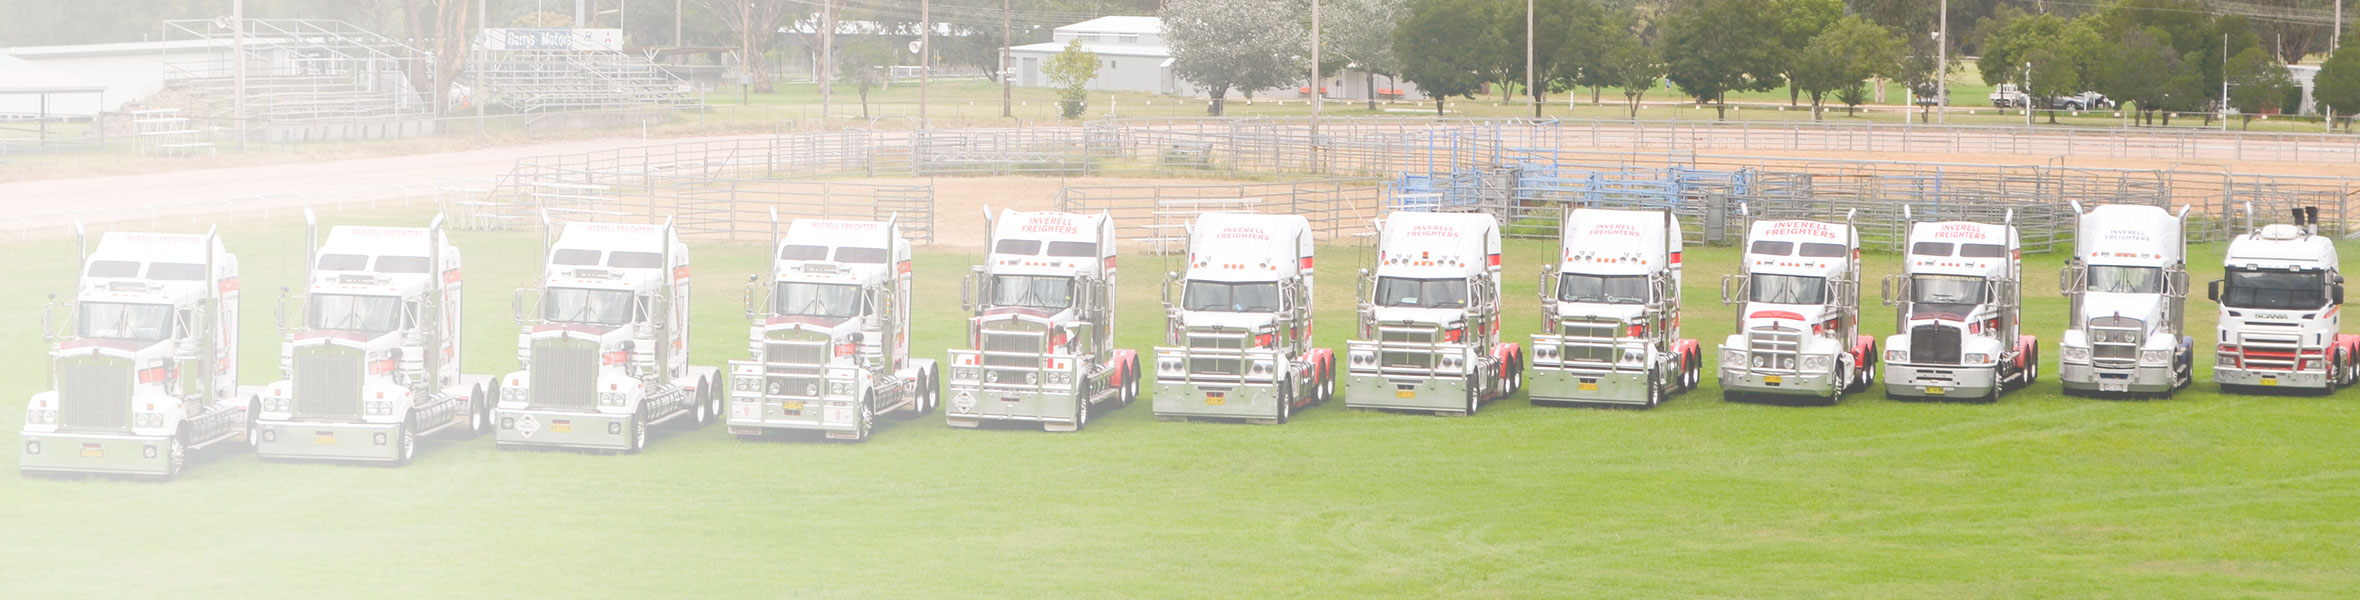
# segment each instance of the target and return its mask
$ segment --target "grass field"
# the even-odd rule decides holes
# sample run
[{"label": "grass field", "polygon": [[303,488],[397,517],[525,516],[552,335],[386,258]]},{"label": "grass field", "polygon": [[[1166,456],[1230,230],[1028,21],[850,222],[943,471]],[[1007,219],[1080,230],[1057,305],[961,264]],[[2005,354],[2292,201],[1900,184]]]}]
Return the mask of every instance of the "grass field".
[{"label": "grass field", "polygon": [[[718,595],[780,597],[2115,597],[2119,598],[2340,597],[2360,588],[2360,402],[2350,397],[2226,397],[2205,382],[2172,401],[2065,399],[2053,379],[1989,405],[1897,403],[1870,392],[1828,409],[1722,403],[1708,374],[1705,389],[1651,411],[1533,408],[1519,395],[1468,419],[1310,408],[1285,426],[1158,423],[1143,404],[1102,414],[1082,434],[947,429],[939,414],[888,423],[870,443],[740,443],[718,428],[660,430],[643,456],[494,451],[487,439],[428,441],[410,468],[261,463],[243,449],[201,455],[186,478],[170,484],[0,475],[1,595],[13,597],[581,597]],[[71,244],[12,242],[0,332],[0,429],[20,427],[19,403],[44,385],[37,315],[44,291],[70,291]],[[537,233],[455,233],[468,261],[468,370],[493,374],[515,368],[508,294],[537,274]],[[258,384],[276,376],[270,305],[300,274],[300,226],[281,222],[224,229],[245,270],[244,379]],[[697,244],[694,362],[714,365],[745,352],[740,287],[765,254],[758,244]],[[923,298],[915,346],[934,356],[958,338],[957,276],[976,256],[938,250],[917,257]],[[1137,253],[1123,260],[1120,345],[1145,350],[1160,341],[1155,287],[1168,261]],[[1688,334],[1711,347],[1732,325],[1714,290],[1734,251],[1698,248],[1687,255]],[[1359,248],[1330,247],[1319,279],[1323,346],[1343,345]],[[1511,339],[1523,341],[1538,321],[1533,275],[1550,251],[1545,243],[1513,242],[1507,252]],[[2039,255],[2027,264],[2028,328],[2053,349],[2065,308],[2054,287],[2059,256]],[[2221,245],[2192,247],[2199,285],[2216,277]],[[2191,299],[2199,348],[2210,342],[2211,304]],[[390,213],[329,223],[419,224],[426,215]],[[1891,312],[1870,309],[1865,332],[1890,334]],[[1871,254],[1869,286],[1899,261]],[[14,444],[0,444],[0,461],[15,462]]]}]

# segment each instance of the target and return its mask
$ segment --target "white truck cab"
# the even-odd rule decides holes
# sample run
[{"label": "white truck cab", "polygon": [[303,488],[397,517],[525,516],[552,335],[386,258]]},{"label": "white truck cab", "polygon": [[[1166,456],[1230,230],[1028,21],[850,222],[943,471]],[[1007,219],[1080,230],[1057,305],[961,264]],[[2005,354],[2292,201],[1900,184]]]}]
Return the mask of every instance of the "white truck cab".
[{"label": "white truck cab", "polygon": [[2193,340],[2182,334],[2188,281],[2182,236],[2186,207],[2176,214],[2152,205],[2100,205],[2084,211],[2078,203],[2073,204],[2078,219],[2075,256],[2060,272],[2060,287],[2070,304],[2068,325],[2060,342],[2060,378],[2068,395],[2094,394],[2168,396],[2191,383]]},{"label": "white truck cab", "polygon": [[2207,294],[2219,307],[2214,379],[2226,390],[2244,392],[2278,389],[2326,394],[2355,382],[2355,361],[2360,359],[2360,336],[2340,333],[2340,307],[2344,299],[2344,281],[2334,240],[2317,233],[2317,207],[2295,208],[2292,223],[2270,224],[2231,239],[2224,261],[2224,278],[2210,283]]},{"label": "white truck cab", "polygon": [[1722,302],[1738,306],[1738,332],[1727,336],[1720,347],[1719,379],[1726,400],[1761,398],[1806,398],[1830,405],[1838,403],[1843,393],[1862,391],[1874,384],[1876,349],[1874,337],[1858,334],[1859,236],[1848,215],[1843,224],[1798,219],[1753,221],[1749,226],[1741,272],[1722,279]]},{"label": "white truck cab", "polygon": [[865,440],[875,431],[877,414],[925,414],[939,397],[938,370],[934,359],[912,359],[909,354],[913,271],[910,244],[895,222],[796,219],[780,238],[774,209],[769,278],[753,278],[746,293],[746,314],[751,322],[748,360],[730,362],[733,383],[726,426],[734,435],[756,438],[769,431],[817,430],[834,439]]},{"label": "white truck cab", "polygon": [[1498,220],[1489,213],[1395,211],[1379,222],[1379,246],[1374,268],[1360,271],[1357,337],[1348,343],[1346,405],[1351,408],[1426,411],[1446,415],[1475,415],[1485,402],[1507,398],[1522,387],[1524,363],[1520,345],[1501,341],[1502,305],[1500,294],[1501,244]]},{"label": "white truck cab", "polygon": [[1670,210],[1625,210],[1582,208],[1568,211],[1561,220],[1557,264],[1544,267],[1539,287],[1543,317],[1541,333],[1534,334],[1529,396],[1535,404],[1594,404],[1656,406],[1667,396],[1687,393],[1700,384],[1701,350],[1698,341],[1681,337],[1682,231]]},{"label": "white truck cab", "polygon": [[1313,347],[1314,239],[1308,220],[1301,216],[1207,212],[1190,223],[1185,272],[1168,274],[1162,295],[1166,318],[1166,345],[1156,348],[1157,380],[1151,408],[1160,421],[1196,418],[1241,419],[1264,423],[1286,423],[1295,410],[1327,400],[1334,392],[1334,356],[1329,349]]},{"label": "white truck cab", "polygon": [[1951,398],[1990,402],[2007,390],[2029,386],[2038,375],[2037,338],[2020,333],[2021,241],[2010,214],[1998,224],[1963,221],[1912,222],[1906,239],[1902,273],[1883,280],[1883,303],[1896,308],[1896,333],[1886,338],[1884,346],[1884,389],[1891,398]]},{"label": "white truck cab", "polygon": [[1116,242],[1111,214],[1004,211],[995,215],[986,206],[983,226],[990,232],[985,263],[975,266],[962,285],[962,309],[969,312],[967,349],[950,349],[949,399],[944,416],[952,427],[976,428],[986,421],[1037,422],[1049,431],[1074,432],[1086,427],[1093,407],[1102,404],[1128,405],[1140,395],[1140,373],[1136,352],[1113,348]]}]

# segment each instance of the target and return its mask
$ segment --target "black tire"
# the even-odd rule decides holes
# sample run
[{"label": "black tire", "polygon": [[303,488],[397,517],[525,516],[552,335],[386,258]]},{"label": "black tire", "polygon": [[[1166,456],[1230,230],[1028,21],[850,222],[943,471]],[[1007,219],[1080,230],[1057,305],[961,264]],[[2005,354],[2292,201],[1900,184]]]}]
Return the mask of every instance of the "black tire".
[{"label": "black tire", "polygon": [[393,466],[405,466],[411,464],[415,458],[418,440],[416,435],[415,416],[412,417],[397,425],[393,442],[395,446],[396,457],[393,462]]},{"label": "black tire", "polygon": [[1663,391],[1660,378],[1651,373],[1647,382],[1647,398],[1644,407],[1651,409],[1661,405],[1663,398]]},{"label": "black tire", "polygon": [[468,433],[470,437],[479,437],[493,428],[493,423],[490,414],[492,401],[479,386],[470,396]]},{"label": "black tire", "polygon": [[1471,417],[1478,414],[1482,398],[1482,394],[1479,388],[1480,379],[1478,375],[1470,375],[1467,379],[1465,386],[1467,391],[1464,415]]},{"label": "black tire", "polygon": [[1128,361],[1128,376],[1124,383],[1127,391],[1125,403],[1126,405],[1137,400],[1140,396],[1143,383],[1142,381],[1143,375],[1139,365],[1139,360],[1135,355]]},{"label": "black tire", "polygon": [[859,417],[857,434],[853,441],[858,442],[865,442],[874,434],[876,425],[875,405],[871,397],[863,397],[859,404]]},{"label": "black tire", "polygon": [[1091,403],[1087,395],[1077,397],[1076,411],[1073,418],[1073,431],[1078,433],[1084,429],[1088,423],[1090,406]]},{"label": "black tire", "polygon": [[170,437],[170,442],[165,450],[167,465],[165,473],[161,476],[161,480],[166,481],[176,480],[185,474],[187,465],[188,445],[185,439],[185,430]]},{"label": "black tire", "polygon": [[250,448],[258,448],[260,444],[259,413],[259,398],[250,398],[247,408],[247,412],[245,420],[245,436]]},{"label": "black tire", "polygon": [[[1832,386],[1831,393],[1828,397],[1823,398],[1822,402],[1824,406],[1836,406],[1840,404],[1847,387],[1843,385]],[[1857,380],[1857,374],[1847,373],[1847,379]]]},{"label": "black tire", "polygon": [[1283,383],[1279,387],[1277,396],[1277,407],[1275,423],[1283,425],[1289,422],[1293,405],[1293,394],[1291,385]]},{"label": "black tire", "polygon": [[639,414],[635,414],[626,420],[625,426],[627,439],[626,447],[621,453],[628,454],[638,454],[645,449],[647,442],[647,432],[646,421],[643,408]]},{"label": "black tire", "polygon": [[700,385],[696,392],[696,399],[691,408],[692,416],[692,428],[700,428],[710,422],[710,413],[709,408],[710,398],[708,394],[709,387]]}]

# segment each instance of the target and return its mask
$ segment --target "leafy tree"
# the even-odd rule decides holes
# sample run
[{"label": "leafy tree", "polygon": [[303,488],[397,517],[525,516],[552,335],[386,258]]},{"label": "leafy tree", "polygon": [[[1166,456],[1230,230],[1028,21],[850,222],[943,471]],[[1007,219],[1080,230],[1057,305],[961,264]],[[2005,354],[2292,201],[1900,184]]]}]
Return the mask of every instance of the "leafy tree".
[{"label": "leafy tree", "polygon": [[1414,0],[1409,6],[1409,15],[1394,29],[1394,44],[1402,61],[1402,77],[1415,83],[1435,100],[1436,115],[1443,115],[1447,98],[1456,96],[1472,98],[1489,78],[1490,63],[1485,58],[1506,44],[1497,37],[1493,21],[1484,14],[1485,0]]},{"label": "leafy tree", "polygon": [[1775,37],[1769,34],[1776,29],[1758,0],[1692,0],[1665,17],[1660,47],[1664,59],[1668,78],[1686,94],[1700,102],[1715,102],[1719,117],[1726,119],[1726,93],[1730,91],[1766,91],[1783,83]]},{"label": "leafy tree", "polygon": [[[2086,19],[2069,21],[2052,14],[2032,15],[2017,14],[1996,29],[1985,29],[1982,47],[1986,53],[1978,67],[1987,83],[2015,82],[2039,104],[2046,104],[2050,99],[2082,92],[2092,87],[2104,45]],[[2030,81],[2024,80],[2026,63],[2031,65]],[[2048,116],[2053,124],[2056,116],[2053,111]]]},{"label": "leafy tree", "polygon": [[2142,122],[2149,122],[2171,92],[2171,80],[2181,67],[2181,56],[2169,47],[2158,30],[2134,29],[2128,31],[2101,55],[2098,82],[2098,90],[2119,101],[2135,103]]},{"label": "leafy tree", "polygon": [[[1565,46],[1561,61],[1576,68],[1568,84],[1575,87],[1589,87],[1592,92],[1592,104],[1599,104],[1603,88],[1616,85],[1618,73],[1612,71],[1608,62],[1629,61],[1631,57],[1613,55],[1628,49],[1645,44],[1634,29],[1643,24],[1634,12],[1626,8],[1609,8],[1594,6],[1569,32],[1573,42]],[[1640,62],[1647,64],[1660,63],[1660,59],[1648,49],[1641,48]],[[1659,77],[1661,73],[1653,73],[1651,77]]]},{"label": "leafy tree", "polygon": [[[1890,30],[1857,17],[1844,17],[1818,35],[1798,54],[1791,87],[1810,95],[1814,119],[1820,118],[1824,97],[1828,92],[1854,90],[1856,99],[1865,100],[1865,79],[1890,76],[1899,71],[1902,44]],[[1859,101],[1846,102],[1856,107]]]},{"label": "leafy tree", "polygon": [[[2360,52],[2346,51],[2336,53],[2321,64],[2321,69],[2314,81],[2313,99],[2330,110],[2334,115],[2342,118],[2347,131],[2351,130],[2352,115],[2360,110]],[[2360,35],[2347,35],[2340,45],[2346,48],[2352,48],[2353,44],[2360,43]]]},{"label": "leafy tree", "polygon": [[751,79],[752,92],[771,93],[775,88],[768,57],[780,38],[778,31],[784,25],[808,14],[805,3],[792,0],[698,0],[706,13],[719,18],[733,37],[731,41],[738,51],[743,65]]},{"label": "leafy tree", "polygon": [[1209,114],[1222,115],[1226,94],[1234,88],[1249,97],[1253,91],[1283,86],[1297,80],[1306,68],[1301,57],[1306,54],[1308,34],[1290,11],[1291,5],[1260,0],[1171,0],[1160,13],[1167,41],[1175,58],[1175,75],[1204,88],[1211,99]]},{"label": "leafy tree", "polygon": [[842,68],[836,69],[838,78],[855,86],[862,108],[862,119],[871,118],[868,101],[870,90],[884,87],[890,80],[890,68],[895,62],[893,43],[882,36],[865,36],[847,41],[838,57]]},{"label": "leafy tree", "polygon": [[1052,82],[1058,85],[1060,113],[1063,118],[1076,118],[1082,115],[1086,109],[1088,91],[1086,85],[1096,77],[1100,64],[1098,55],[1083,49],[1079,39],[1069,41],[1064,50],[1053,56],[1041,67],[1041,71]]},{"label": "leafy tree", "polygon": [[[1823,68],[1808,64],[1813,59],[1807,55],[1808,47],[1816,37],[1826,31],[1845,15],[1842,0],[1771,0],[1767,8],[1767,17],[1774,23],[1777,61],[1782,79],[1791,80],[1799,69]],[[1801,91],[1790,84],[1790,106],[1796,105]]]},{"label": "leafy tree", "polygon": [[2268,111],[2279,106],[2287,93],[2294,85],[2284,65],[2278,62],[2273,53],[2260,47],[2246,49],[2230,59],[2227,72],[2231,89],[2229,99],[2231,105],[2239,110],[2243,118],[2243,126],[2248,129],[2254,114]]},{"label": "leafy tree", "polygon": [[1323,5],[1323,41],[1327,46],[1324,50],[1348,61],[1349,65],[1362,71],[1369,94],[1367,108],[1372,111],[1377,109],[1376,76],[1380,74],[1399,76],[1401,60],[1394,52],[1393,33],[1396,24],[1408,11],[1408,0],[1339,0]]},{"label": "leafy tree", "polygon": [[1611,39],[1622,43],[1603,45],[1604,52],[1594,67],[1584,70],[1585,77],[1593,77],[1597,85],[1619,87],[1623,92],[1630,118],[1635,119],[1641,98],[1658,84],[1664,73],[1663,63],[1655,48],[1642,44],[1636,35],[1624,30],[1621,37]]}]

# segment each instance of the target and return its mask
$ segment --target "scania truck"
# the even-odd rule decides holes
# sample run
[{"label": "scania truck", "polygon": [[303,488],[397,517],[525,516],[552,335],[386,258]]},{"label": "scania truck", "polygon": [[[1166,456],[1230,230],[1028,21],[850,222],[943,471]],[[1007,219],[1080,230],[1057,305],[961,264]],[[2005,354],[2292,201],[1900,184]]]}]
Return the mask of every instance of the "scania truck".
[{"label": "scania truck", "polygon": [[[493,385],[490,377],[462,374],[462,264],[459,250],[446,239],[440,214],[426,227],[334,227],[323,242],[315,242],[316,219],[307,209],[307,289],[300,297],[283,297],[277,314],[283,337],[281,364],[285,379],[269,384],[255,438],[258,455],[266,458],[373,462],[398,465],[410,462],[418,451],[418,437],[452,429],[472,434],[486,429]],[[289,299],[299,301],[295,310],[286,308]]]},{"label": "scania truck", "polygon": [[2030,385],[2038,375],[2038,339],[2020,332],[2021,243],[2010,210],[1999,224],[1964,221],[1912,222],[1907,236],[1902,274],[1886,278],[1880,291],[1885,304],[1896,308],[1896,332],[1884,342],[1884,391],[1889,398],[1954,399],[1995,402],[2001,393]]},{"label": "scania truck", "polygon": [[2070,395],[2096,394],[2115,396],[2168,397],[2192,381],[2193,340],[2183,332],[2188,283],[2182,234],[2187,207],[2176,214],[2152,205],[2100,205],[2084,211],[2077,201],[2072,207],[2078,216],[2075,255],[2060,272],[2060,288],[2069,302],[2069,321],[2060,343],[2060,370],[2064,391]]},{"label": "scania truck", "polygon": [[1539,286],[1543,319],[1541,331],[1533,336],[1530,398],[1536,405],[1556,403],[1655,406],[1667,397],[1693,391],[1701,381],[1701,346],[1696,340],[1681,337],[1682,234],[1675,216],[1668,210],[1619,210],[1582,208],[1566,212],[1561,222],[1556,264],[1544,267]]},{"label": "scania truck", "polygon": [[1151,408],[1160,421],[1195,418],[1239,419],[1284,424],[1295,410],[1329,399],[1335,388],[1333,351],[1313,346],[1314,242],[1308,220],[1301,216],[1236,213],[1208,213],[1197,216],[1190,225],[1184,272],[1169,273],[1163,285],[1166,346],[1156,348],[1157,381]]},{"label": "scania truck", "polygon": [[2226,253],[2224,278],[2210,283],[2206,295],[2219,305],[2217,356],[2213,377],[2224,389],[2234,391],[2282,389],[2325,394],[2355,382],[2355,360],[2360,360],[2360,336],[2340,333],[2340,309],[2345,294],[2335,241],[2317,233],[2317,207],[2295,208],[2292,223],[2271,224],[2232,239]]},{"label": "scania truck", "polygon": [[1350,408],[1428,411],[1444,415],[1474,416],[1485,402],[1507,398],[1522,386],[1524,363],[1519,345],[1501,340],[1502,310],[1500,296],[1501,247],[1498,221],[1488,213],[1399,212],[1391,213],[1378,224],[1379,245],[1374,268],[1359,272],[1356,338],[1348,342],[1346,404]]},{"label": "scania truck", "polygon": [[1116,241],[1111,215],[1006,211],[995,215],[986,206],[982,223],[989,234],[985,264],[975,265],[962,284],[962,309],[971,314],[967,328],[968,348],[949,350],[951,396],[945,414],[948,425],[972,429],[987,421],[1039,423],[1049,431],[1074,432],[1086,426],[1095,405],[1132,403],[1141,391],[1136,352],[1113,348]]},{"label": "scania truck", "polygon": [[[106,473],[169,479],[182,475],[192,451],[250,439],[259,390],[238,387],[239,266],[237,260],[213,234],[108,233],[81,259],[76,294],[61,320],[53,318],[56,303],[44,311],[43,334],[50,347],[50,390],[35,395],[28,404],[21,439],[20,470],[29,473]],[[76,240],[78,248],[89,249],[84,235]]]},{"label": "scania truck", "polygon": [[512,307],[520,327],[518,361],[523,370],[504,375],[494,415],[497,419],[496,443],[503,449],[529,446],[570,448],[635,453],[646,448],[649,428],[682,418],[698,426],[719,418],[724,401],[717,369],[690,365],[690,253],[671,225],[568,222],[553,242],[548,239],[554,226],[544,214],[545,263],[540,288],[517,291]]},{"label": "scania truck", "polygon": [[1848,212],[1843,224],[1798,219],[1751,221],[1739,274],[1724,277],[1721,283],[1723,303],[1737,305],[1738,332],[1727,336],[1720,348],[1719,378],[1726,400],[1765,399],[1804,399],[1827,405],[1839,403],[1844,393],[1864,391],[1874,384],[1876,345],[1874,337],[1858,334],[1859,237]]},{"label": "scania truck", "polygon": [[749,360],[731,361],[732,385],[726,427],[741,438],[755,438],[771,431],[819,431],[834,439],[865,440],[875,431],[877,414],[923,414],[938,402],[939,384],[936,360],[909,358],[913,264],[909,241],[901,235],[898,222],[798,219],[781,239],[774,210],[769,278],[753,280],[745,294],[747,315],[751,322]]}]

